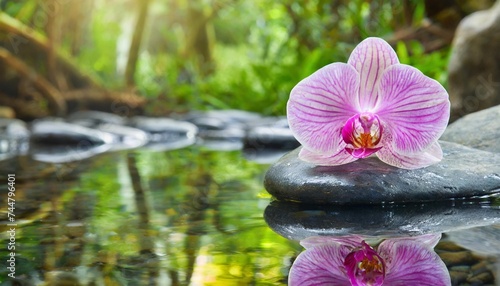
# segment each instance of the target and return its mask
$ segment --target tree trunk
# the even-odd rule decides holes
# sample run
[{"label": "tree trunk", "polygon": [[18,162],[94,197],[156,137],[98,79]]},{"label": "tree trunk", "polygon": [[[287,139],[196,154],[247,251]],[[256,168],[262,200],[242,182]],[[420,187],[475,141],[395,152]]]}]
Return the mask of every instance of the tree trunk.
[{"label": "tree trunk", "polygon": [[136,26],[134,32],[133,37],[129,51],[128,59],[125,74],[125,82],[128,88],[134,88],[135,84],[134,76],[138,59],[140,49],[140,45],[142,41],[142,37],[145,25],[150,0],[141,0],[140,3],[140,7]]},{"label": "tree trunk", "polygon": [[58,116],[62,116],[66,114],[67,109],[65,101],[57,89],[49,82],[43,77],[39,75],[22,61],[5,49],[0,47],[0,61],[14,70],[23,78],[27,80],[31,84],[40,92],[41,92],[48,102],[53,115]]}]

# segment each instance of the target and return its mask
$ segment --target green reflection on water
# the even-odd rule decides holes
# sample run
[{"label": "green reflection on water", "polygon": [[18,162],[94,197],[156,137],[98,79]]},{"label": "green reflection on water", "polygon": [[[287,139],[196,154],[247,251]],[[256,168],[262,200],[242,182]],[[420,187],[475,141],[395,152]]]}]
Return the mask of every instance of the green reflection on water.
[{"label": "green reflection on water", "polygon": [[[16,277],[33,277],[37,272],[39,279],[50,285],[77,280],[81,283],[94,283],[100,285],[213,285],[286,284],[288,269],[292,259],[301,249],[297,243],[291,242],[272,232],[263,221],[262,213],[270,199],[262,185],[262,178],[268,166],[246,161],[239,152],[215,152],[194,147],[161,153],[144,151],[108,154],[92,160],[59,166],[58,172],[36,179],[18,180],[19,221],[24,217],[24,222],[17,227],[17,258]],[[6,278],[7,270],[1,269],[1,276]],[[6,249],[2,247],[2,257],[6,257]],[[55,167],[45,164],[44,169]],[[28,172],[25,168],[16,172]]]}]

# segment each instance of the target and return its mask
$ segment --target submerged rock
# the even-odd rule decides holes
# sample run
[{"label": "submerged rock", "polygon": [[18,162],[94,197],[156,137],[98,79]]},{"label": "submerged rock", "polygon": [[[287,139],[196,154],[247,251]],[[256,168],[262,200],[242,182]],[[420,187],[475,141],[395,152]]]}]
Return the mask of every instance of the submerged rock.
[{"label": "submerged rock", "polygon": [[333,236],[356,235],[385,238],[392,237],[416,236],[431,233],[439,233],[470,228],[480,227],[500,223],[499,209],[477,200],[473,201],[460,200],[434,203],[415,203],[399,204],[371,205],[310,205],[290,202],[274,201],[267,206],[264,213],[265,221],[274,231],[288,239],[300,240],[313,236]]},{"label": "submerged rock", "polygon": [[82,160],[107,151],[112,147],[113,137],[111,134],[92,129],[74,124],[56,120],[43,120],[33,122],[31,129],[31,140],[30,152],[34,160],[51,163],[64,163],[74,161]]},{"label": "submerged rock", "polygon": [[129,126],[143,130],[148,134],[148,143],[144,146],[148,149],[155,151],[161,151],[177,149],[192,145],[195,141],[198,128],[194,125],[192,123],[180,121],[168,118],[138,117],[133,117],[129,122]]},{"label": "submerged rock", "polygon": [[265,164],[270,164],[275,162],[286,153],[300,146],[300,143],[297,141],[289,128],[286,117],[266,117],[253,123],[246,132],[243,142],[243,155],[249,160]]},{"label": "submerged rock", "polygon": [[125,126],[126,119],[115,114],[96,111],[81,111],[72,114],[66,119],[71,123],[83,126],[89,128],[109,133],[114,137],[110,151],[117,151],[134,149],[146,145],[148,142],[148,134],[140,129],[127,126]]},{"label": "submerged rock", "polygon": [[115,114],[97,111],[78,111],[68,116],[67,121],[88,127],[91,127],[100,124],[108,123],[109,124],[124,125],[126,122],[125,118]]},{"label": "submerged rock", "polygon": [[288,150],[296,149],[300,144],[295,138],[288,125],[286,118],[278,117],[266,119],[262,125],[257,125],[249,128],[244,139],[244,149],[265,149]]},{"label": "submerged rock", "polygon": [[30,135],[26,125],[23,121],[16,119],[12,119],[0,118],[0,160],[5,160],[21,154],[25,154],[29,147],[28,141]]},{"label": "submerged rock", "polygon": [[449,74],[448,83],[450,96],[450,100],[452,105],[452,119],[459,117],[472,112],[500,104],[500,53],[498,52],[500,49],[500,1],[497,1],[495,5],[487,10],[476,12],[464,18],[458,27],[455,34],[448,69]]},{"label": "submerged rock", "polygon": [[94,128],[100,131],[110,133],[113,137],[112,147],[111,145],[110,151],[117,151],[128,150],[138,148],[146,145],[149,141],[147,133],[137,128],[108,123],[104,123],[96,126]]},{"label": "submerged rock", "polygon": [[441,138],[443,140],[451,142],[455,142],[467,146],[486,151],[500,153],[500,146],[499,142],[500,138],[500,105],[495,106],[478,112],[472,113],[461,118],[448,126]]},{"label": "submerged rock", "polygon": [[196,125],[201,130],[209,129],[212,130],[216,129],[218,130],[223,129],[231,125],[242,124],[244,125],[250,122],[258,120],[262,116],[257,113],[239,110],[212,110],[214,111],[198,112],[191,112],[184,116],[183,116],[182,120],[188,121]]},{"label": "submerged rock", "polygon": [[299,149],[290,152],[270,167],[265,176],[264,184],[267,191],[279,200],[293,201],[316,204],[376,204],[394,202],[425,202],[467,197],[488,195],[500,191],[500,154],[491,153],[466,147],[459,144],[441,141],[444,157],[440,163],[421,169],[411,170],[399,169],[388,165],[373,157],[358,160],[349,164],[337,166],[317,166],[303,161],[298,158]]},{"label": "submerged rock", "polygon": [[197,126],[199,130],[197,144],[213,150],[225,151],[240,150],[243,146],[243,138],[249,125],[261,118],[259,114],[251,112],[236,110],[217,110],[204,112],[199,111],[195,112],[191,112],[180,118]]}]

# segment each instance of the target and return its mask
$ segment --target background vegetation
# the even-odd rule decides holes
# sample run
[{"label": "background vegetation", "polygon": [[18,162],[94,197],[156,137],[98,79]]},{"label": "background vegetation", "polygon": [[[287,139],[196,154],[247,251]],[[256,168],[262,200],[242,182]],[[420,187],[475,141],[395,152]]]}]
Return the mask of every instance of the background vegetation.
[{"label": "background vegetation", "polygon": [[[402,62],[414,65],[446,86],[446,70],[449,47],[454,29],[461,18],[475,8],[467,6],[467,1],[441,1],[437,4],[430,1],[407,0],[403,1],[359,0],[309,0],[305,1],[285,0],[268,1],[264,0],[114,0],[110,1],[38,0],[6,1],[0,1],[3,14],[15,19],[46,37],[50,44],[46,56],[51,57],[50,48],[70,59],[84,75],[108,90],[132,92],[146,99],[144,106],[147,113],[157,115],[203,109],[243,109],[269,114],[284,114],[289,92],[296,83],[320,67],[335,61],[345,61],[355,45],[365,38],[371,36],[383,37],[394,46]],[[42,68],[31,59],[29,64],[47,77],[49,82],[62,92],[63,98],[66,91],[82,86],[61,86],[53,75],[57,73],[57,64],[44,63]],[[2,36],[0,27],[0,37],[4,47],[12,52],[14,44],[22,44],[16,33],[10,31]]]}]

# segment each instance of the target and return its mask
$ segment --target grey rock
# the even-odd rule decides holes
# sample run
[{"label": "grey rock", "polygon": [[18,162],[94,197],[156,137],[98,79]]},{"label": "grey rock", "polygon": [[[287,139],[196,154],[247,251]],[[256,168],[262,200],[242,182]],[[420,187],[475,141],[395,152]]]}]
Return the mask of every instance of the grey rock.
[{"label": "grey rock", "polygon": [[40,120],[32,123],[31,128],[30,153],[34,160],[50,163],[64,163],[86,159],[95,155],[108,151],[111,147],[114,138],[111,134],[104,132],[69,123],[56,120]]},{"label": "grey rock", "polygon": [[[432,233],[441,233],[455,230],[468,229],[472,232],[476,228],[500,222],[500,209],[488,202],[477,200],[458,200],[442,202],[374,205],[316,205],[277,201],[271,202],[265,209],[264,216],[266,223],[277,233],[286,238],[294,240],[300,240],[313,236],[333,236],[356,235],[378,238],[386,238],[414,236]],[[483,240],[476,240],[478,244]]]},{"label": "grey rock", "polygon": [[246,160],[252,161],[261,164],[270,164],[274,163],[279,160],[282,156],[289,152],[289,150],[271,149],[266,149],[258,148],[254,149],[250,148],[247,148],[242,150],[243,156],[244,156]]},{"label": "grey rock", "polygon": [[470,147],[486,151],[500,153],[500,146],[499,142],[500,138],[500,105],[498,105],[484,110],[469,114],[459,119],[455,122],[449,125],[441,138],[443,140],[458,143]]},{"label": "grey rock", "polygon": [[187,122],[166,118],[142,117],[138,116],[130,119],[129,126],[143,130],[148,134],[148,142],[145,148],[154,151],[163,151],[177,149],[189,146],[195,142],[198,129],[194,124]]},{"label": "grey rock", "polygon": [[248,130],[244,139],[244,149],[268,149],[287,150],[291,150],[296,148],[300,146],[300,143],[297,141],[289,128],[278,127],[268,126],[260,126]]},{"label": "grey rock", "polygon": [[113,135],[113,140],[112,145],[109,151],[118,151],[134,149],[146,145],[148,142],[148,134],[140,129],[127,126],[123,126],[126,122],[125,118],[122,117],[115,114],[97,111],[80,111],[70,115],[67,119],[70,123],[80,125],[89,128],[109,133],[109,134]]},{"label": "grey rock", "polygon": [[26,123],[20,120],[16,119],[12,119],[0,118],[0,160],[5,160],[11,158],[15,156],[24,154],[28,151],[29,145],[29,138],[30,134],[27,128]]},{"label": "grey rock", "polygon": [[247,129],[243,143],[243,155],[249,160],[265,164],[270,164],[275,162],[287,152],[300,146],[300,143],[297,141],[289,128],[286,117],[266,117],[255,122]]},{"label": "grey rock", "polygon": [[133,149],[141,147],[145,145],[149,142],[148,135],[147,133],[137,128],[109,123],[103,123],[95,126],[94,128],[100,131],[106,132],[113,135],[113,141],[111,145],[110,151],[120,151]]},{"label": "grey rock", "polygon": [[266,190],[279,200],[293,201],[316,204],[370,204],[438,201],[458,198],[488,195],[500,191],[500,155],[467,147],[454,143],[441,141],[444,154],[443,160],[437,164],[424,168],[413,170],[400,169],[387,165],[374,157],[365,158],[345,165],[337,166],[316,166],[298,159],[299,148],[287,154],[269,168],[265,176],[264,183]]},{"label": "grey rock", "polygon": [[240,150],[243,146],[243,139],[248,127],[255,122],[260,120],[261,116],[256,113],[238,110],[216,110],[204,112],[199,111],[191,112],[180,118],[191,123],[192,123],[198,127],[199,131],[197,135],[198,139],[197,144],[209,149],[221,151],[225,151]]},{"label": "grey rock", "polygon": [[217,130],[201,130],[198,135],[198,139],[197,144],[205,147],[212,150],[223,151],[229,151],[238,150],[242,149],[243,145],[243,139],[245,135],[245,130],[239,127],[229,127],[229,128]]},{"label": "grey rock", "polygon": [[261,117],[259,114],[251,112],[239,110],[214,110],[205,112],[199,111],[191,112],[181,117],[181,120],[185,120],[194,124],[198,127],[200,131],[209,130],[221,130],[229,128],[237,128],[244,129],[247,125],[260,119]]},{"label": "grey rock", "polygon": [[91,127],[100,124],[108,123],[109,124],[124,125],[126,122],[125,118],[115,114],[97,111],[78,111],[68,116],[67,121],[72,123],[76,123],[87,127]]},{"label": "grey rock", "polygon": [[448,70],[449,74],[448,83],[451,105],[452,103],[452,120],[472,112],[500,104],[500,53],[498,52],[500,49],[500,1],[497,1],[495,5],[487,10],[476,12],[464,18],[457,28],[452,46],[452,50],[449,62]]},{"label": "grey rock", "polygon": [[448,235],[449,239],[453,241],[457,244],[463,247],[471,250],[475,252],[486,256],[493,255],[500,256],[500,224],[495,224],[493,225],[485,226],[477,228],[450,232]]}]

